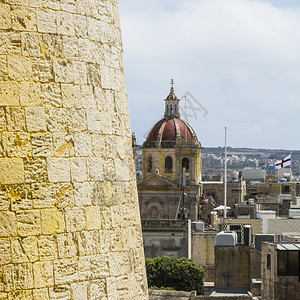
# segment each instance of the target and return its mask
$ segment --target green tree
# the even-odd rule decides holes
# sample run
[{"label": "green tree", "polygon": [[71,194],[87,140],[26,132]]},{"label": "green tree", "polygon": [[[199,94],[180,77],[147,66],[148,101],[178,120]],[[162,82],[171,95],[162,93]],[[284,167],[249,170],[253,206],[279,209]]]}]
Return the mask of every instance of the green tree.
[{"label": "green tree", "polygon": [[146,267],[148,283],[149,288],[164,288],[162,287],[170,288],[181,291],[189,291],[196,290],[198,294],[202,294],[203,290],[203,278],[205,274],[204,270],[196,265],[194,261],[190,259],[183,258],[177,259],[178,258],[163,257],[159,257],[152,259],[146,258]]}]

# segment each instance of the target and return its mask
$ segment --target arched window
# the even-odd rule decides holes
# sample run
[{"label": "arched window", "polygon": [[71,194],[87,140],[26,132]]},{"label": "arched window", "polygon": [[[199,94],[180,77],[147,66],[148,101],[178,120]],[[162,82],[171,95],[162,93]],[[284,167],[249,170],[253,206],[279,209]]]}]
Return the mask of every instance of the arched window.
[{"label": "arched window", "polygon": [[167,156],[165,159],[165,172],[167,173],[171,173],[173,168],[173,161],[171,156]]},{"label": "arched window", "polygon": [[189,173],[189,159],[187,158],[183,158],[182,161],[182,171],[184,167],[187,173],[188,171]]},{"label": "arched window", "polygon": [[152,172],[152,156],[150,156],[149,155],[148,160],[147,172]]},{"label": "arched window", "polygon": [[173,106],[174,105],[170,104],[170,113],[172,116],[173,112]]}]

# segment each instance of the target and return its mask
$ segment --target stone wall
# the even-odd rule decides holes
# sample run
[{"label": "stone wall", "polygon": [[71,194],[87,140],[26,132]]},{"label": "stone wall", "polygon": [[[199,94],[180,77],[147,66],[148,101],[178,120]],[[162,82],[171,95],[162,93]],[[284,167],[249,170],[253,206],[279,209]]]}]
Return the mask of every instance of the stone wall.
[{"label": "stone wall", "polygon": [[[277,243],[263,243],[261,256],[262,266],[261,270],[262,272],[262,290],[261,288],[262,295],[262,299],[272,300],[291,299],[299,299],[300,287],[299,276],[278,276],[278,267],[277,257],[279,250],[277,250]],[[268,255],[269,257],[269,264],[268,261]],[[299,244],[296,245],[299,246]]]},{"label": "stone wall", "polygon": [[117,0],[38,0],[18,1],[2,0],[0,4],[0,206],[0,299],[148,299],[134,168],[132,158],[131,137]]},{"label": "stone wall", "polygon": [[184,257],[191,258],[191,221],[189,220],[182,221],[178,220],[161,220],[159,221],[155,220],[142,221],[142,226],[143,238],[145,257],[150,258],[154,258],[162,256],[166,256],[180,258]]},{"label": "stone wall", "polygon": [[[228,182],[227,185],[227,206],[231,207],[232,209],[232,210],[227,212],[230,214],[233,213],[233,208],[234,208],[235,204],[240,204],[244,199],[244,197],[246,190],[245,180],[241,182]],[[202,182],[203,186],[203,192],[204,196],[212,196],[216,202],[216,203],[220,205],[224,205],[224,186],[223,182]]]},{"label": "stone wall", "polygon": [[282,219],[276,218],[278,219],[270,219],[266,220],[267,222],[267,233],[270,234],[281,235],[283,231],[284,232],[286,233],[290,232],[292,233],[299,232],[300,230],[300,219]]},{"label": "stone wall", "polygon": [[215,274],[214,275],[215,267],[214,269],[215,257],[215,241],[217,232],[196,232],[192,231],[192,258],[198,266],[203,267],[206,272],[204,280],[206,281],[213,282]]},{"label": "stone wall", "polygon": [[252,297],[247,295],[225,295],[227,294],[219,295],[215,295],[213,294],[209,296],[205,296],[205,295],[198,296],[193,292],[172,291],[162,290],[150,290],[149,293],[149,299],[152,300],[212,300],[217,298],[219,300],[247,300],[252,299]]},{"label": "stone wall", "polygon": [[[260,255],[255,248],[243,245],[239,245],[235,246],[216,246],[215,249],[215,290],[219,290],[222,291],[226,289],[234,291],[235,290],[241,290],[248,291],[250,290],[251,282],[252,278],[260,278],[261,274],[260,270],[261,264],[261,259]],[[228,281],[226,282],[224,274],[228,274]]]}]

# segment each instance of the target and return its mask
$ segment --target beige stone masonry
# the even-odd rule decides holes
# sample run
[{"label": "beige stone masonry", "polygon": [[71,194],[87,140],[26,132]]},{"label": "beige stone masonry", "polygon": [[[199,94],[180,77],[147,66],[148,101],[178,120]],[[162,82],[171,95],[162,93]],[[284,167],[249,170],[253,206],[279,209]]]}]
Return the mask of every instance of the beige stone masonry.
[{"label": "beige stone masonry", "polygon": [[2,0],[0,4],[0,299],[37,300],[71,299],[80,300],[101,299],[105,300],[122,299],[144,300],[148,297],[134,167],[132,159],[131,135],[117,0]]}]

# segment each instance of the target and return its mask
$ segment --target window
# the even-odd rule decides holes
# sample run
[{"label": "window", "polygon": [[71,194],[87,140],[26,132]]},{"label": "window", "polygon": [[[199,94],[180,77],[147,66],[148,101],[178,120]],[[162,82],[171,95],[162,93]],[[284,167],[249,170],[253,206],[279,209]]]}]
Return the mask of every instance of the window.
[{"label": "window", "polygon": [[182,161],[182,171],[184,167],[187,173],[188,171],[189,173],[189,159],[187,158],[183,158]]},{"label": "window", "polygon": [[271,255],[269,254],[267,254],[267,269],[269,269],[270,271],[271,267]]},{"label": "window", "polygon": [[281,250],[277,251],[277,275],[280,276],[298,276],[299,274],[298,269],[299,271],[299,251],[288,251]]},{"label": "window", "polygon": [[147,172],[152,172],[152,156],[149,156],[148,159],[148,163]]},{"label": "window", "polygon": [[173,161],[171,156],[167,156],[165,159],[165,172],[167,173],[171,173],[173,168]]},{"label": "window", "polygon": [[174,105],[170,104],[170,114],[173,114],[173,106]]}]

